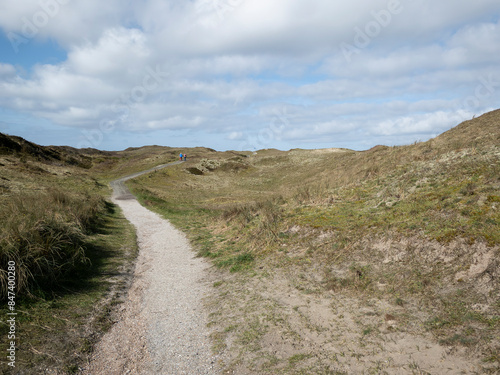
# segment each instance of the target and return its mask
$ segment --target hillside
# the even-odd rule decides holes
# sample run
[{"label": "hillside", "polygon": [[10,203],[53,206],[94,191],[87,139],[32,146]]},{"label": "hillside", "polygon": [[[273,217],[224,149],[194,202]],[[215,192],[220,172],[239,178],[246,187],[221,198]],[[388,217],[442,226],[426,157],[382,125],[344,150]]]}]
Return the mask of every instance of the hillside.
[{"label": "hillside", "polygon": [[[70,147],[56,147],[52,146],[48,147],[40,146],[26,140],[20,137],[5,135],[7,134],[0,133],[0,155],[10,155],[24,160],[26,159],[35,160],[46,164],[69,165],[78,166],[84,168],[90,168],[90,158],[80,151]],[[100,154],[101,152],[94,150],[93,151]],[[91,149],[87,151],[92,152]]]},{"label": "hillside", "polygon": [[451,368],[457,373],[497,373],[500,368],[499,248],[500,160],[500,110],[461,124],[432,140],[399,147],[379,146],[365,152],[302,150],[283,151],[263,150],[251,155],[210,155],[209,160],[197,161],[142,177],[129,183],[144,204],[161,213],[189,233],[202,255],[208,257],[220,270],[213,276],[217,294],[210,301],[215,348],[225,355],[227,369],[242,373],[393,373],[399,369],[411,373],[442,373]]},{"label": "hillside", "polygon": [[[113,321],[112,308],[124,298],[131,277],[137,248],[134,229],[107,199],[110,191],[107,185],[92,169],[115,154],[93,150],[77,150],[70,147],[40,146],[19,137],[0,134],[0,256],[1,312],[7,317],[7,262],[15,262],[16,274],[15,300],[9,295],[9,304],[15,302],[17,355],[15,370],[9,371],[7,366],[2,366],[0,374],[45,373],[49,369],[55,373],[74,373],[88,357],[94,344]],[[0,344],[7,349],[9,326],[4,322],[0,327]]]}]

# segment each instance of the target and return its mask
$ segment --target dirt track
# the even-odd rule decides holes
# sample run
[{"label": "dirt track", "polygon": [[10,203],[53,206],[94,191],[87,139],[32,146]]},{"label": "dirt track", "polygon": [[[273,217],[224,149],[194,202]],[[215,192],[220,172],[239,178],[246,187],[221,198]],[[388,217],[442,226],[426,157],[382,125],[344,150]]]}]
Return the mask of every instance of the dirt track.
[{"label": "dirt track", "polygon": [[136,227],[139,247],[139,254],[134,275],[134,280],[126,301],[121,308],[119,320],[103,338],[96,349],[91,362],[84,373],[93,375],[102,374],[218,374],[216,359],[211,353],[209,332],[206,326],[207,318],[202,307],[202,300],[210,288],[203,280],[208,264],[200,258],[196,258],[185,236],[163,218],[141,206],[124,185],[125,181],[156,169],[180,163],[176,162],[116,180],[110,185],[114,188],[113,201],[121,207],[126,218]]}]

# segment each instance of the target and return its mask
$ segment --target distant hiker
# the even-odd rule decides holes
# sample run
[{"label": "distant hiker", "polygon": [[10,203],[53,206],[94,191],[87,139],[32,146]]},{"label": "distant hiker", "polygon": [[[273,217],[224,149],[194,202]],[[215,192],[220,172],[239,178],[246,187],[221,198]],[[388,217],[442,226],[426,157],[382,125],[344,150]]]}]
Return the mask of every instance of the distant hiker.
[{"label": "distant hiker", "polygon": [[183,159],[183,155],[181,152],[179,155],[180,161],[184,160]]},{"label": "distant hiker", "polygon": [[184,161],[188,160],[187,159],[187,155],[185,153],[183,157]]}]

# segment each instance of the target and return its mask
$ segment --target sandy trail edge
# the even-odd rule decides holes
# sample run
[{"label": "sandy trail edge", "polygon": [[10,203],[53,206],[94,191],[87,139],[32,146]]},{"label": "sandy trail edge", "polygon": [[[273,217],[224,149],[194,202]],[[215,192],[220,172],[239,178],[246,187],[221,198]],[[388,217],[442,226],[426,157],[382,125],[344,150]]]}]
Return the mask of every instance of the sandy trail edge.
[{"label": "sandy trail edge", "polygon": [[177,230],[165,219],[141,206],[124,185],[125,181],[151,171],[180,163],[176,162],[161,166],[113,181],[113,202],[120,206],[126,218],[136,227],[138,239],[139,253],[134,274],[134,279],[125,302],[121,307],[118,322],[103,337],[97,346],[89,364],[83,373],[96,375],[100,374],[115,375],[133,374],[219,374],[216,364],[216,358],[211,352],[210,333],[206,325],[208,319],[202,305],[202,300],[209,291],[209,286],[203,281],[208,265],[204,260],[195,257],[185,236]]}]

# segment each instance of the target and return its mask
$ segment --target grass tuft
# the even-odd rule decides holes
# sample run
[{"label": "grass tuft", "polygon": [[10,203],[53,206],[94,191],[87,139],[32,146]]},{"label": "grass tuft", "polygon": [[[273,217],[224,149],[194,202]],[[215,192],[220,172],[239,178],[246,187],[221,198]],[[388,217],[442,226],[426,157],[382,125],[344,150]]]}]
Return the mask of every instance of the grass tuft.
[{"label": "grass tuft", "polygon": [[[1,212],[3,225],[0,229],[0,268],[5,271],[9,261],[15,261],[17,275],[17,292],[19,296],[32,296],[49,291],[51,287],[55,285],[61,277],[89,261],[85,253],[86,239],[86,234],[96,231],[99,226],[101,214],[105,211],[107,207],[103,198],[99,196],[71,194],[60,190],[53,190],[49,192],[19,193],[10,197],[9,201]],[[7,288],[7,273],[3,270],[0,274],[1,298],[5,299]]]}]

